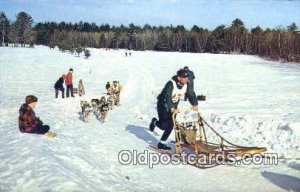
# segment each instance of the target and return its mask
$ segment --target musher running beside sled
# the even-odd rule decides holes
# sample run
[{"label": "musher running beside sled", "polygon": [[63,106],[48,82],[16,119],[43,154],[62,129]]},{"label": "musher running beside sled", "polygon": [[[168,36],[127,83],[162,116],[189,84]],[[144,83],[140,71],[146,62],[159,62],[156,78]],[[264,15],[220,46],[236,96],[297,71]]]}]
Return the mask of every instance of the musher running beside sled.
[{"label": "musher running beside sled", "polygon": [[184,100],[185,95],[192,106],[192,109],[198,111],[198,103],[195,92],[193,90],[191,85],[188,81],[188,75],[186,71],[181,68],[177,73],[177,75],[173,76],[171,80],[167,82],[167,83],[160,94],[157,98],[157,105],[158,119],[154,117],[151,122],[149,127],[152,132],[156,126],[164,131],[164,132],[157,147],[160,149],[170,150],[170,147],[166,145],[166,141],[171,133],[174,127],[173,123],[172,114],[179,112],[177,108],[180,100]]}]

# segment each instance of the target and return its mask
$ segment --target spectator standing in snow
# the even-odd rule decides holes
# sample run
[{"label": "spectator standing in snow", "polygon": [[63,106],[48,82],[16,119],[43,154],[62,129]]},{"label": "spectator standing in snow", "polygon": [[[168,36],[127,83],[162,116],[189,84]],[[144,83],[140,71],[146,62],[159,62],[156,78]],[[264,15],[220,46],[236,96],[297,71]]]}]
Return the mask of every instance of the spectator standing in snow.
[{"label": "spectator standing in snow", "polygon": [[191,86],[193,89],[194,91],[194,82],[195,76],[193,72],[193,71],[190,70],[188,66],[185,66],[184,69],[187,73],[188,75],[188,79],[191,85]]},{"label": "spectator standing in snow", "polygon": [[58,98],[58,94],[60,90],[62,93],[62,98],[64,98],[64,89],[65,91],[63,84],[66,77],[67,76],[63,74],[56,82],[54,86],[55,90],[55,98]]},{"label": "spectator standing in snow", "polygon": [[110,93],[114,95],[116,99],[115,104],[118,105],[120,104],[120,93],[122,90],[122,84],[121,86],[120,82],[116,81],[113,81],[113,83],[110,87]]},{"label": "spectator standing in snow", "polygon": [[74,97],[73,90],[73,74],[72,76],[73,72],[73,70],[74,69],[70,68],[68,74],[66,76],[65,83],[67,88],[66,93],[66,97],[69,97],[71,91],[71,96]]}]

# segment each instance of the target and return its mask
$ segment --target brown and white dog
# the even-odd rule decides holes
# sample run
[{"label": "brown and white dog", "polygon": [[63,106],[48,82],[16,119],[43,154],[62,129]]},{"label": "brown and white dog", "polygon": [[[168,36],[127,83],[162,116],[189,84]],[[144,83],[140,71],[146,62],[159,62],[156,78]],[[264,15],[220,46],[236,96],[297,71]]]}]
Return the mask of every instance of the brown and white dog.
[{"label": "brown and white dog", "polygon": [[100,98],[102,99],[93,99],[91,100],[92,110],[94,113],[102,123],[103,123],[107,116],[107,115],[109,108],[109,104],[104,96],[102,97]]},{"label": "brown and white dog", "polygon": [[106,94],[108,95],[107,100],[108,105],[109,103],[109,109],[112,110],[114,109],[115,103],[115,96],[113,94],[109,93],[110,94]]},{"label": "brown and white dog", "polygon": [[100,116],[100,121],[103,123],[105,120],[107,116],[109,109],[109,103],[108,103],[106,98],[103,96],[102,96],[99,103],[98,107],[98,111],[100,115],[99,118]]},{"label": "brown and white dog", "polygon": [[99,107],[97,107],[100,101],[99,99],[92,99],[91,102],[92,110],[95,114],[97,112],[97,108]]},{"label": "brown and white dog", "polygon": [[88,120],[88,118],[91,112],[92,112],[92,108],[90,104],[89,103],[89,102],[82,100],[81,99],[80,103],[82,111],[82,115],[83,121],[87,122]]}]

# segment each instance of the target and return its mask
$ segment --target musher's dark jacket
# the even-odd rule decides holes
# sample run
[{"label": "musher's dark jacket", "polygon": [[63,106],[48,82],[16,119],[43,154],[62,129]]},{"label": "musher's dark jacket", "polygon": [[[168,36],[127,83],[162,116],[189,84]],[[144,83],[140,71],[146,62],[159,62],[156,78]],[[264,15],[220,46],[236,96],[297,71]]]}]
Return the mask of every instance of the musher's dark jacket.
[{"label": "musher's dark jacket", "polygon": [[[172,81],[168,81],[167,83],[160,94],[157,98],[159,103],[164,106],[167,110],[170,110],[172,108],[177,108],[179,101],[175,103],[173,103],[172,98],[173,85]],[[188,81],[187,86],[186,96],[192,106],[198,105],[198,103],[195,92],[194,92],[190,83]],[[176,76],[173,76],[172,79],[173,80],[175,81],[178,89],[184,88],[179,83]]]}]

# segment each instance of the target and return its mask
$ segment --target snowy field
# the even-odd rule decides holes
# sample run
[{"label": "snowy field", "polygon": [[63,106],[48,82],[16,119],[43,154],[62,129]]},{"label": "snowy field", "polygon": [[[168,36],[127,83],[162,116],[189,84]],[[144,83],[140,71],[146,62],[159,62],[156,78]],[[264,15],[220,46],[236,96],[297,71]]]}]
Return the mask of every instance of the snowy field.
[{"label": "snowy field", "polygon": [[[133,53],[131,57],[125,57],[125,51],[91,49],[91,57],[87,59],[37,45],[34,49],[26,48],[0,48],[0,192],[22,191],[189,191],[300,191],[300,153],[300,64],[284,64],[268,61],[252,56],[155,52],[149,51]],[[156,145],[162,133],[158,128],[152,133],[147,129],[151,118],[156,115],[156,98],[165,84],[177,71],[186,65],[196,73],[195,90],[198,95],[203,94],[207,96],[207,101],[199,103],[199,109],[206,120],[226,138],[234,143],[242,145],[267,147],[268,152],[276,152],[280,157],[289,158],[280,160],[278,165],[222,165],[208,169],[200,169],[187,165],[156,165],[152,170],[146,165],[120,165],[117,154],[122,150],[136,150],[143,153],[149,145]],[[92,114],[88,123],[82,121],[80,115],[80,98],[55,99],[53,86],[57,79],[71,67],[74,69],[74,78],[75,86],[81,78],[87,92],[84,99],[99,98],[105,91],[105,85],[107,81],[119,80],[123,86],[120,106],[109,112],[107,120],[103,125]],[[50,125],[52,131],[59,135],[52,139],[43,136],[19,133],[17,121],[19,107],[24,101],[25,95],[34,94],[39,98],[36,113],[44,123]]]}]

